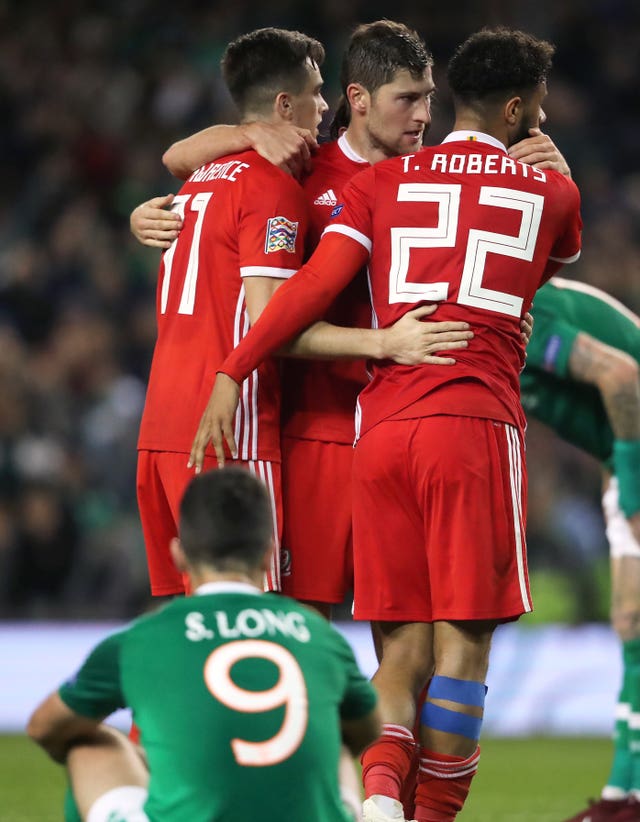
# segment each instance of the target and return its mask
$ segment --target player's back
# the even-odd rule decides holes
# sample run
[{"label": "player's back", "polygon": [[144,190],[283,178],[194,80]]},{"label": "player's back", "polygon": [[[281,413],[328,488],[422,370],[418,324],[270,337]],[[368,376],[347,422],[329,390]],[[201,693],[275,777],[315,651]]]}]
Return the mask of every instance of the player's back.
[{"label": "player's back", "polygon": [[357,671],[347,644],[321,616],[287,598],[247,591],[248,586],[235,586],[226,591],[176,600],[160,612],[138,621],[127,633],[119,656],[123,691],[140,727],[152,777],[147,811],[154,822],[236,822],[258,818],[267,822],[312,819],[316,822],[342,822],[346,819],[338,796],[337,765],[341,742],[339,719],[341,706],[356,719],[371,710],[375,701],[370,685]]},{"label": "player's back", "polygon": [[499,142],[484,135],[477,137],[460,132],[436,147],[378,164],[353,180],[347,210],[337,221],[348,225],[334,230],[365,230],[372,245],[370,271],[374,309],[380,326],[388,327],[409,309],[421,303],[440,302],[437,320],[469,321],[475,336],[468,349],[456,352],[457,365],[449,369],[435,366],[399,366],[389,363],[373,364],[374,379],[361,395],[363,431],[378,421],[410,408],[423,414],[449,413],[485,417],[521,424],[518,375],[524,359],[519,322],[543,280],[549,257],[568,262],[579,253],[579,197],[574,184],[557,173],[538,170],[512,160]]},{"label": "player's back", "polygon": [[568,369],[569,358],[577,334],[583,332],[614,348],[626,352],[640,362],[640,318],[618,301],[599,289],[579,282],[554,277],[536,294],[532,310],[534,315],[534,332],[528,348],[526,366],[521,376],[522,401],[526,412],[543,422],[565,439],[600,460],[608,460],[612,452],[613,435],[601,394],[596,386],[572,379]]},{"label": "player's back", "polygon": [[[207,164],[192,174],[175,197],[173,207],[183,218],[185,224],[178,238],[164,254],[160,265],[157,292],[157,337],[138,447],[150,450],[189,452],[193,437],[213,385],[216,369],[249,329],[249,317],[246,308],[244,276],[257,276],[288,278],[301,265],[307,209],[299,185],[290,177],[253,152],[244,152]],[[240,459],[278,459],[279,381],[276,364],[269,360],[246,381],[238,422]]]}]

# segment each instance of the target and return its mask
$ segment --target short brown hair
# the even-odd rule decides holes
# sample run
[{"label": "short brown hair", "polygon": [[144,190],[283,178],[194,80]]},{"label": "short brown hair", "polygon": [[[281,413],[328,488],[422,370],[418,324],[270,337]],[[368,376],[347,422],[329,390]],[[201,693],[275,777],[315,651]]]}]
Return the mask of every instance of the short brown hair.
[{"label": "short brown hair", "polygon": [[307,78],[306,64],[308,60],[318,66],[324,61],[325,53],[324,48],[320,42],[300,32],[269,27],[257,30],[239,37],[228,45],[221,62],[223,78],[242,116],[249,112],[261,112],[271,105],[279,92],[301,93]]}]

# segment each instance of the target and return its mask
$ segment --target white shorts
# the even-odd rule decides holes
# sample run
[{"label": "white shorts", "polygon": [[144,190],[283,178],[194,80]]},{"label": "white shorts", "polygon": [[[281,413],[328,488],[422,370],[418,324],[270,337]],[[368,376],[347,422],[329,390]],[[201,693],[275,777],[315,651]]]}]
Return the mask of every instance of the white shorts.
[{"label": "white shorts", "polygon": [[627,520],[618,503],[619,496],[618,491],[618,482],[616,477],[612,476],[602,499],[602,504],[606,526],[606,534],[609,545],[611,558],[619,558],[625,556],[630,556],[640,558],[640,545],[635,538]]},{"label": "white shorts", "polygon": [[150,822],[143,809],[147,799],[148,793],[147,789],[137,786],[122,786],[108,791],[98,798],[88,811],[86,822],[109,822],[116,819],[120,822]]}]

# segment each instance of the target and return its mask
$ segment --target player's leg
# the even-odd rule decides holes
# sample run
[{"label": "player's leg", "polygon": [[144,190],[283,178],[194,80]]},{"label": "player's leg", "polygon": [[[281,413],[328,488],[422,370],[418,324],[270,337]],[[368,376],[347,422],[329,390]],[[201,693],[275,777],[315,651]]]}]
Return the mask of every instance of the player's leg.
[{"label": "player's leg", "polygon": [[284,593],[315,608],[329,618],[332,604],[341,603],[353,583],[351,484],[353,449],[350,445],[282,436],[283,529],[283,546],[282,589]]},{"label": "player's leg", "polygon": [[422,514],[415,502],[414,490],[407,484],[406,457],[410,444],[412,422],[399,421],[381,424],[371,431],[357,444],[354,466],[354,522],[355,618],[375,620],[374,634],[380,666],[373,679],[380,696],[380,707],[384,726],[381,738],[365,751],[362,758],[365,795],[364,820],[404,819],[399,794],[410,770],[416,751],[413,731],[416,714],[416,701],[433,667],[428,575],[425,556]]},{"label": "player's leg", "polygon": [[604,480],[603,508],[611,559],[611,615],[612,625],[622,644],[623,677],[616,707],[614,738],[614,755],[608,779],[599,799],[573,817],[569,822],[580,822],[589,818],[595,822],[611,820],[618,814],[628,814],[629,818],[640,819],[640,805],[633,807],[640,797],[640,547],[618,503],[617,481],[606,473]]},{"label": "player's leg", "polygon": [[114,819],[123,822],[148,822],[143,809],[147,797],[148,773],[144,760],[139,751],[130,741],[115,729],[103,725],[96,741],[91,744],[73,746],[67,758],[67,768],[74,799],[81,818],[87,822],[107,822]]},{"label": "player's leg", "polygon": [[422,420],[413,440],[415,454],[431,453],[429,463],[414,471],[414,485],[422,503],[427,550],[434,635],[435,667],[422,717],[422,734],[415,817],[420,822],[452,822],[464,804],[479,758],[478,742],[482,721],[490,643],[495,625],[531,609],[527,575],[524,521],[526,505],[526,481],[522,440],[515,428],[499,422],[464,417],[440,417]]},{"label": "player's leg", "polygon": [[[168,455],[161,452],[139,451],[137,469],[137,493],[139,510],[143,532],[152,596],[184,595],[185,589],[182,575],[176,568],[169,551],[169,543],[177,534],[177,512],[171,503],[165,483],[165,475],[171,477],[171,473],[163,463],[168,459],[176,458],[174,454]],[[171,478],[171,487],[175,486],[176,480]],[[173,495],[177,497],[178,493],[173,487]],[[182,493],[186,485],[186,480],[182,486]]]},{"label": "player's leg", "polygon": [[490,641],[496,622],[439,622],[434,623],[435,671],[428,690],[427,700],[422,711],[421,743],[415,817],[420,822],[450,822],[461,809],[468,794],[472,778],[476,772],[480,752],[478,744],[482,720],[486,689],[484,685],[488,668]]},{"label": "player's leg", "polygon": [[432,624],[423,622],[409,623],[393,623],[379,622],[376,626],[381,643],[381,656],[379,666],[373,678],[379,697],[380,712],[383,720],[383,732],[380,738],[365,750],[362,757],[363,777],[365,792],[365,820],[404,819],[402,792],[412,773],[416,755],[416,743],[413,730],[416,718],[416,708],[419,696],[432,668]]}]

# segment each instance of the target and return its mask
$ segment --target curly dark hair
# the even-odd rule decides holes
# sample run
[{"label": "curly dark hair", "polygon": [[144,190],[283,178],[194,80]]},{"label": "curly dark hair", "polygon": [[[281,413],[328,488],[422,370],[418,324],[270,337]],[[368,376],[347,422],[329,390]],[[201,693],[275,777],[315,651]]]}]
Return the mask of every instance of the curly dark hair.
[{"label": "curly dark hair", "polygon": [[296,94],[302,91],[307,80],[306,64],[308,60],[319,67],[323,62],[325,55],[324,47],[320,42],[300,32],[270,27],[256,30],[241,36],[228,45],[221,62],[223,78],[241,115],[263,111],[269,107],[279,92],[286,91]]},{"label": "curly dark hair", "polygon": [[483,29],[471,36],[457,48],[448,65],[448,79],[451,90],[455,97],[467,103],[484,99],[492,95],[530,90],[545,81],[550,70],[555,49],[551,43],[536,38],[528,33],[503,27]]},{"label": "curly dark hair", "polygon": [[348,126],[350,119],[350,107],[345,95],[347,87],[352,83],[359,83],[371,94],[381,86],[392,81],[398,70],[407,69],[413,78],[420,78],[427,68],[433,64],[433,58],[426,45],[418,33],[403,24],[385,19],[360,25],[353,32],[343,57],[340,78],[343,95],[336,110],[331,129],[331,136],[335,138],[338,134],[340,129]]}]

